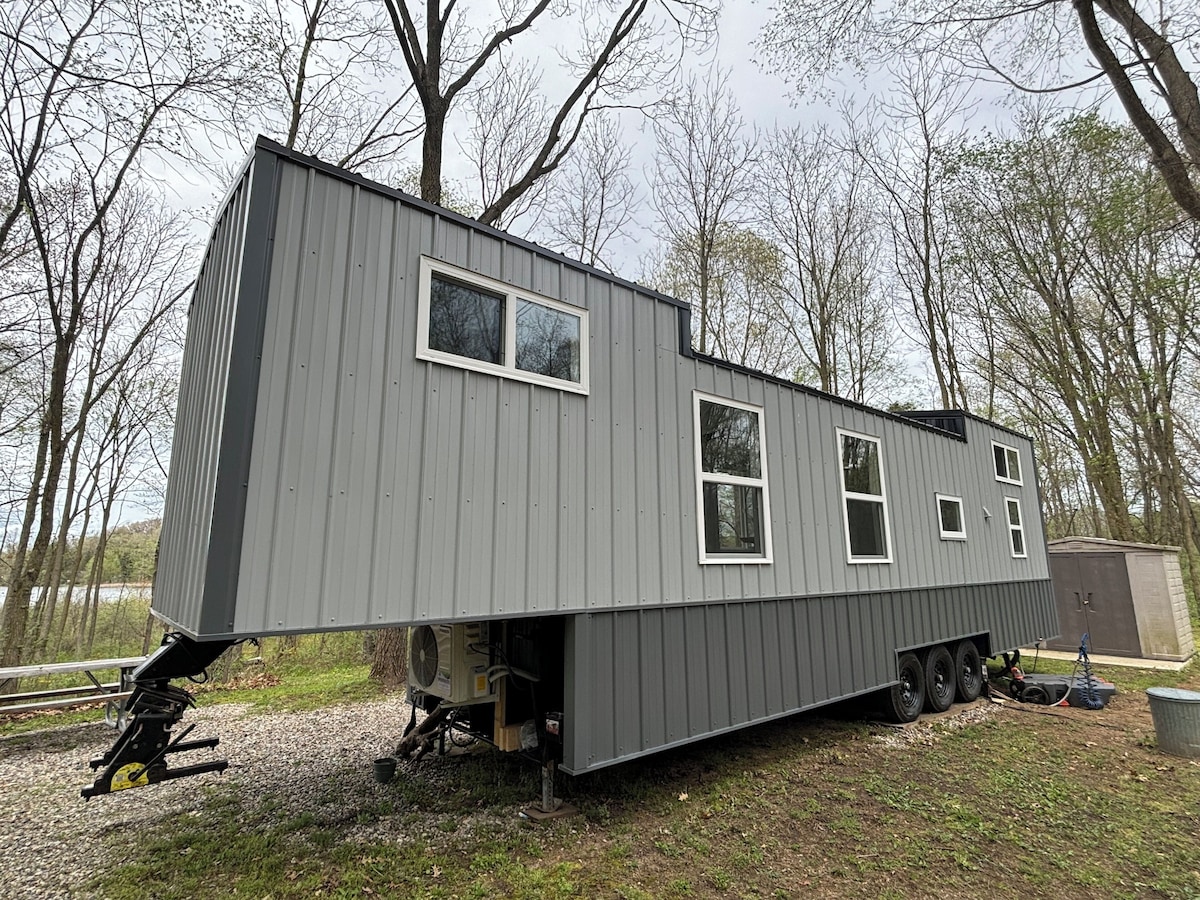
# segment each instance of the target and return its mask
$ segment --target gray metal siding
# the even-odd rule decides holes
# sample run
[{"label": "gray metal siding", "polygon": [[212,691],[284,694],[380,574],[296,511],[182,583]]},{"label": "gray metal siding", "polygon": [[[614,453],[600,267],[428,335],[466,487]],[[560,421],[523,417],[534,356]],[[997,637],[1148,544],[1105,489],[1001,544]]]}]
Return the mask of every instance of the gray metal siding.
[{"label": "gray metal siding", "polygon": [[567,695],[563,769],[578,773],[870,691],[895,681],[897,650],[991,632],[993,652],[1007,650],[1053,632],[1055,626],[1050,583],[1044,580],[946,588],[586,613],[569,617],[567,632]]},{"label": "gray metal siding", "polygon": [[[228,481],[228,459],[221,454],[230,437],[227,419],[231,396],[247,388],[235,380],[238,368],[233,359],[240,293],[245,276],[246,244],[265,237],[247,233],[253,217],[251,211],[254,166],[249,166],[232,189],[211,232],[208,247],[192,296],[182,368],[169,482],[164,505],[163,523],[154,593],[154,608],[158,614],[193,633],[229,631],[229,621],[211,621],[213,613],[223,613],[230,595],[220,599],[214,592],[220,579],[220,560],[229,558],[227,546],[215,551],[229,526],[219,507],[229,502],[229,496],[218,497],[219,481]],[[254,197],[255,204],[269,203],[269,196]],[[260,248],[256,256],[266,257]]]},{"label": "gray metal siding", "polygon": [[[1035,580],[1048,577],[1029,442],[968,417],[966,441],[679,352],[679,309],[653,294],[411,201],[387,195],[363,183],[279,156],[275,222],[269,276],[240,550],[221,555],[237,570],[233,633],[241,635],[782,597],[884,592],[942,585]],[[591,394],[584,396],[417,359],[417,291],[422,254],[590,310]],[[774,562],[764,564],[700,565],[692,414],[694,390],[763,406]],[[881,439],[894,563],[847,564],[839,476],[838,426]],[[188,406],[181,405],[180,436],[209,433],[224,384],[203,382],[185,390]],[[935,492],[962,495],[969,540],[955,543],[938,538]],[[195,610],[197,567],[164,541],[164,578]],[[997,483],[992,472],[991,437],[1020,448],[1025,487]],[[1004,520],[1005,495],[1021,498],[1030,558],[1012,560]],[[187,509],[201,512],[212,487],[183,461],[171,484],[200,498]],[[241,250],[217,229],[210,259],[233,261]],[[197,372],[217,365],[219,348],[191,339],[188,353],[204,356]],[[821,626],[847,630],[854,624],[830,609]],[[184,553],[204,557],[205,542],[192,539]]]}]

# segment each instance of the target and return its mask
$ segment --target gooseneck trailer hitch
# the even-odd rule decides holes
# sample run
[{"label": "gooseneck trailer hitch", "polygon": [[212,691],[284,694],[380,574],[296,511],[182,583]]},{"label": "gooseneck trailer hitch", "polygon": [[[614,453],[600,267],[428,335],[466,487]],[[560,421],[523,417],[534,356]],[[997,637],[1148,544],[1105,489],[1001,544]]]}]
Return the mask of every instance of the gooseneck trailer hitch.
[{"label": "gooseneck trailer hitch", "polygon": [[173,768],[168,767],[167,755],[218,746],[219,738],[185,741],[195,725],[188,726],[172,740],[170,730],[196,702],[188,692],[170,684],[171,679],[200,676],[234,641],[229,640],[198,642],[178,632],[165,635],[161,646],[132,673],[133,692],[126,702],[125,717],[127,725],[110,750],[90,761],[92,770],[102,769],[92,785],[82,788],[81,795],[86,798],[208,772],[223,772],[229,764],[223,760]]}]

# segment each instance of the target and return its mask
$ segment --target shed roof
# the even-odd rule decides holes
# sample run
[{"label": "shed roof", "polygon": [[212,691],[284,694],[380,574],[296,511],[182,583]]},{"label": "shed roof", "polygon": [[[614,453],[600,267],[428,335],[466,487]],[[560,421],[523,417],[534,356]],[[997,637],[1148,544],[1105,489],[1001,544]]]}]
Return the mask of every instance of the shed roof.
[{"label": "shed roof", "polygon": [[1070,536],[1047,542],[1049,553],[1061,553],[1091,550],[1110,550],[1114,551],[1125,550],[1154,551],[1178,553],[1181,548],[1174,546],[1135,542],[1119,541],[1089,536]]}]

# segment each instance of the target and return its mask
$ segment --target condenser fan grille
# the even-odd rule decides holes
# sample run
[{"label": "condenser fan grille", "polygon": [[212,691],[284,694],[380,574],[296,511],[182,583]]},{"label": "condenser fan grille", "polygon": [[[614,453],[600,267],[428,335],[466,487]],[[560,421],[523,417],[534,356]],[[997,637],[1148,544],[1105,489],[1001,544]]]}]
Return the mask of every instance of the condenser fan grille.
[{"label": "condenser fan grille", "polygon": [[412,671],[420,687],[427,688],[433,685],[437,675],[439,662],[439,652],[437,636],[432,627],[427,625],[418,627],[412,640],[412,650],[413,658],[411,663]]}]

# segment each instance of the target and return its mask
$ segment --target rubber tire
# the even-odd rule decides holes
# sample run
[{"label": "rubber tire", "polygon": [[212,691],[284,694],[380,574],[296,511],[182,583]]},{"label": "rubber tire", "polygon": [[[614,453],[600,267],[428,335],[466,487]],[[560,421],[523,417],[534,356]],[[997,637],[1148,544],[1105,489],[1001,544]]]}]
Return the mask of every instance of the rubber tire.
[{"label": "rubber tire", "polygon": [[945,646],[939,645],[931,648],[926,655],[924,668],[925,686],[925,709],[930,712],[945,712],[954,702],[956,681],[953,658]]},{"label": "rubber tire", "polygon": [[1025,685],[1018,698],[1021,702],[1039,705],[1051,705],[1051,697],[1049,691],[1041,685],[1033,684]]},{"label": "rubber tire", "polygon": [[883,693],[884,715],[891,721],[902,724],[914,721],[921,714],[925,701],[925,682],[924,669],[921,661],[914,653],[903,653],[898,660],[898,682]]},{"label": "rubber tire", "polygon": [[978,649],[972,640],[963,640],[957,645],[954,655],[954,669],[956,677],[956,697],[959,702],[970,703],[977,699],[982,693],[985,681],[985,670]]}]

